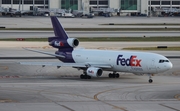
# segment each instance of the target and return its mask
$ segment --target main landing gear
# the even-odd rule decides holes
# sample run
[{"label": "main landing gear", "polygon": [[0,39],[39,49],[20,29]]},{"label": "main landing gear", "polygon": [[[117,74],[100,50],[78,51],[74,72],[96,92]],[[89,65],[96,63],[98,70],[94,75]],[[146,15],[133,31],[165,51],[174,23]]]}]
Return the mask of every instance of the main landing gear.
[{"label": "main landing gear", "polygon": [[91,76],[87,75],[86,71],[82,72],[85,73],[80,75],[80,79],[91,79]]},{"label": "main landing gear", "polygon": [[109,73],[109,78],[119,78],[120,77],[119,73],[113,72],[114,73]]},{"label": "main landing gear", "polygon": [[82,79],[91,79],[91,76],[85,74],[81,74],[80,77]]},{"label": "main landing gear", "polygon": [[148,74],[149,76],[149,83],[153,83],[152,76],[152,74]]}]

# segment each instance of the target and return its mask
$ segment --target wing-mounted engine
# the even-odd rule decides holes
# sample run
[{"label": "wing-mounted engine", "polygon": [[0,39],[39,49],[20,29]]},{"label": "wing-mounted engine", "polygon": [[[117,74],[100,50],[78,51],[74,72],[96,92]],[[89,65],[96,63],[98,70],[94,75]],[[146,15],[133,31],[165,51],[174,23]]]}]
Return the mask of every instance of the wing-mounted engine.
[{"label": "wing-mounted engine", "polygon": [[[63,40],[55,39],[51,41],[50,39],[52,38],[49,38],[49,45],[55,48],[74,48],[78,46],[79,44],[79,40],[75,38],[68,38],[67,40]],[[54,38],[56,38],[55,36]]]},{"label": "wing-mounted engine", "polygon": [[93,67],[89,67],[86,72],[87,74],[88,75],[92,77],[101,77],[103,72],[103,70],[99,68]]}]

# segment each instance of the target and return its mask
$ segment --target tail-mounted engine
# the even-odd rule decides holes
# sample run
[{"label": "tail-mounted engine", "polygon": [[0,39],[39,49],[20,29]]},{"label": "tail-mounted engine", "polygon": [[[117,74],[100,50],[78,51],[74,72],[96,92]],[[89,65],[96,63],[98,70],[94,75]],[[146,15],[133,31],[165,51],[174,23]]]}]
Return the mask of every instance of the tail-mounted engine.
[{"label": "tail-mounted engine", "polygon": [[58,39],[50,40],[57,37],[51,37],[53,38],[49,38],[49,45],[55,48],[74,48],[78,46],[79,44],[79,40],[75,38],[69,38],[66,40],[60,40]]},{"label": "tail-mounted engine", "polygon": [[93,67],[89,67],[86,72],[87,74],[88,75],[92,77],[101,77],[103,72],[102,69]]}]

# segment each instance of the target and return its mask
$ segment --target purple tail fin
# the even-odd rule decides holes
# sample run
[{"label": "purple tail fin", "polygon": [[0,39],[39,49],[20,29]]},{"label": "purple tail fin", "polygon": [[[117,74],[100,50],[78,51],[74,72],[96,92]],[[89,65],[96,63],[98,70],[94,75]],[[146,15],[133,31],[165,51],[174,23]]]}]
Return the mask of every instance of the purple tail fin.
[{"label": "purple tail fin", "polygon": [[53,26],[55,37],[52,37],[48,38],[48,40],[49,42],[55,39],[63,40],[67,40],[68,38],[68,37],[64,29],[58,20],[56,16],[51,16],[51,21]]}]

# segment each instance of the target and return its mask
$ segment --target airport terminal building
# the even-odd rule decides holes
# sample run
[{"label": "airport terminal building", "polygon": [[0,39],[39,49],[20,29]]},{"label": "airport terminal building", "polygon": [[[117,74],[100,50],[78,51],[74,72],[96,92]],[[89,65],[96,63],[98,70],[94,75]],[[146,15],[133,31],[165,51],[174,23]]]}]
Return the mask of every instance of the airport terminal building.
[{"label": "airport terminal building", "polygon": [[0,0],[0,7],[8,8],[6,7],[8,7],[16,9],[27,10],[33,10],[33,7],[43,8],[54,9],[56,8],[61,9],[67,9],[78,10],[91,11],[91,9],[96,8],[113,8],[120,12],[121,13],[140,13],[149,15],[150,11],[150,10],[166,8],[173,8],[180,9],[180,0]]}]

